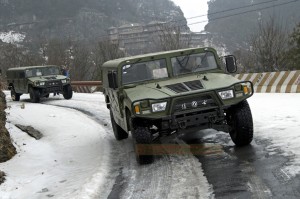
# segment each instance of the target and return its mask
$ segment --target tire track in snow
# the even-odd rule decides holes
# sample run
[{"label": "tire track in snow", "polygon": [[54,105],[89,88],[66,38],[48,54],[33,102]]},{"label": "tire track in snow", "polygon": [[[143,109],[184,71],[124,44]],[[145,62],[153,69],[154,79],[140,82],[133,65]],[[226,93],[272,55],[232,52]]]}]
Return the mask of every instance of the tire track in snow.
[{"label": "tire track in snow", "polygon": [[[44,103],[57,106],[61,106],[75,109],[87,115],[104,126],[105,130],[105,137],[112,147],[111,162],[112,167],[110,173],[112,177],[107,179],[106,192],[99,195],[102,198],[107,198],[109,195],[124,198],[187,198],[191,197],[196,198],[214,198],[211,187],[208,183],[206,177],[204,176],[201,164],[194,156],[190,155],[189,156],[173,155],[168,156],[166,155],[155,158],[155,162],[149,165],[138,165],[135,158],[131,137],[126,140],[121,141],[117,141],[114,139],[110,122],[109,114],[107,110],[103,110],[106,106],[102,94],[97,95],[98,99],[92,102],[87,98],[83,97],[88,94],[74,94],[73,99],[68,101],[68,104],[62,102],[62,100],[48,100]],[[77,95],[81,97],[76,98]]]}]

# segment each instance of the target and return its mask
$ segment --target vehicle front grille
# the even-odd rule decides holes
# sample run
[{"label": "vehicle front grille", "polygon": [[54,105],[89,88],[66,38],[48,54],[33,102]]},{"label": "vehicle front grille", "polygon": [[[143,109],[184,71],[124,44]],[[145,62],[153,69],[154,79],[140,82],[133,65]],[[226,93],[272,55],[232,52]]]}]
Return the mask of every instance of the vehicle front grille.
[{"label": "vehicle front grille", "polygon": [[46,92],[50,93],[53,92],[57,92],[62,91],[62,88],[57,86],[52,86],[54,87],[50,87],[46,88]]},{"label": "vehicle front grille", "polygon": [[60,80],[58,81],[50,81],[46,82],[46,86],[48,87],[57,86],[61,86],[62,84]]},{"label": "vehicle front grille", "polygon": [[193,80],[195,81],[191,81],[180,83],[169,85],[165,86],[169,89],[176,93],[180,93],[190,91],[199,90],[204,88],[200,80]]},{"label": "vehicle front grille", "polygon": [[196,109],[200,109],[202,108],[204,109],[216,107],[218,106],[216,102],[214,100],[210,95],[201,95],[203,96],[193,97],[194,98],[181,99],[175,100],[173,111],[174,112],[179,112]]}]

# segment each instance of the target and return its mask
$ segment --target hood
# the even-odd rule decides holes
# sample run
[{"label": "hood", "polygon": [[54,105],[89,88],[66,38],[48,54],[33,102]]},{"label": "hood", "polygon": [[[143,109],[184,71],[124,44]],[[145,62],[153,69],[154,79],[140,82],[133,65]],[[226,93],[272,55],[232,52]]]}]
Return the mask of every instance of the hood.
[{"label": "hood", "polygon": [[126,94],[131,101],[148,98],[155,99],[159,99],[184,95],[211,90],[222,88],[230,86],[238,81],[237,79],[230,75],[219,73],[209,73],[205,74],[198,74],[191,76],[179,77],[163,81],[159,81],[152,83],[144,84],[129,88],[125,89],[124,90]]},{"label": "hood", "polygon": [[50,76],[44,76],[32,77],[28,78],[29,80],[33,82],[36,81],[48,81],[57,80],[61,80],[66,79],[66,77],[62,75],[52,75]]}]

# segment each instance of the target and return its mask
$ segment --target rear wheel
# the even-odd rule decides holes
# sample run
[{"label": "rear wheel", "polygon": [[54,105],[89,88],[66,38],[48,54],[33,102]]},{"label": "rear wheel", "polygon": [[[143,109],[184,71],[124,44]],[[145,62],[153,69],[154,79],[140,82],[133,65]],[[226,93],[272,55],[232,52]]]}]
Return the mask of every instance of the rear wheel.
[{"label": "rear wheel", "polygon": [[14,88],[11,88],[11,97],[13,101],[19,101],[20,99],[20,95],[22,94],[16,93]]},{"label": "rear wheel", "polygon": [[149,128],[147,127],[137,126],[132,129],[132,133],[134,146],[136,157],[137,162],[140,164],[149,164],[153,162],[154,161],[154,157],[153,152],[151,145],[152,141],[152,135]]},{"label": "rear wheel", "polygon": [[125,131],[115,122],[113,114],[111,110],[110,111],[111,122],[115,138],[117,139],[115,140],[122,140],[128,138],[128,133]]},{"label": "rear wheel", "polygon": [[39,90],[34,88],[30,87],[29,91],[31,102],[36,103],[40,102],[40,94]]},{"label": "rear wheel", "polygon": [[67,85],[63,87],[63,95],[66,100],[67,98],[67,100],[72,98],[72,95],[73,93],[71,85]]},{"label": "rear wheel", "polygon": [[250,144],[253,139],[253,123],[251,111],[248,102],[245,100],[234,106],[230,108],[227,112],[227,121],[230,126],[231,126],[230,135],[233,142],[238,146],[244,146]]}]

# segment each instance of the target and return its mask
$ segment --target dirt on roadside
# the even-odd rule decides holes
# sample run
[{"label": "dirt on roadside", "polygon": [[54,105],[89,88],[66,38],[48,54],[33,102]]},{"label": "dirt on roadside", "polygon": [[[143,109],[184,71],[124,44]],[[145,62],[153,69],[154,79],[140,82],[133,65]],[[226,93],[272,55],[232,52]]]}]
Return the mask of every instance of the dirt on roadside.
[{"label": "dirt on roadside", "polygon": [[16,154],[16,150],[13,144],[8,131],[7,130],[5,126],[6,122],[6,111],[5,113],[6,105],[5,95],[0,89],[0,163],[3,162],[4,162],[10,159]]}]

